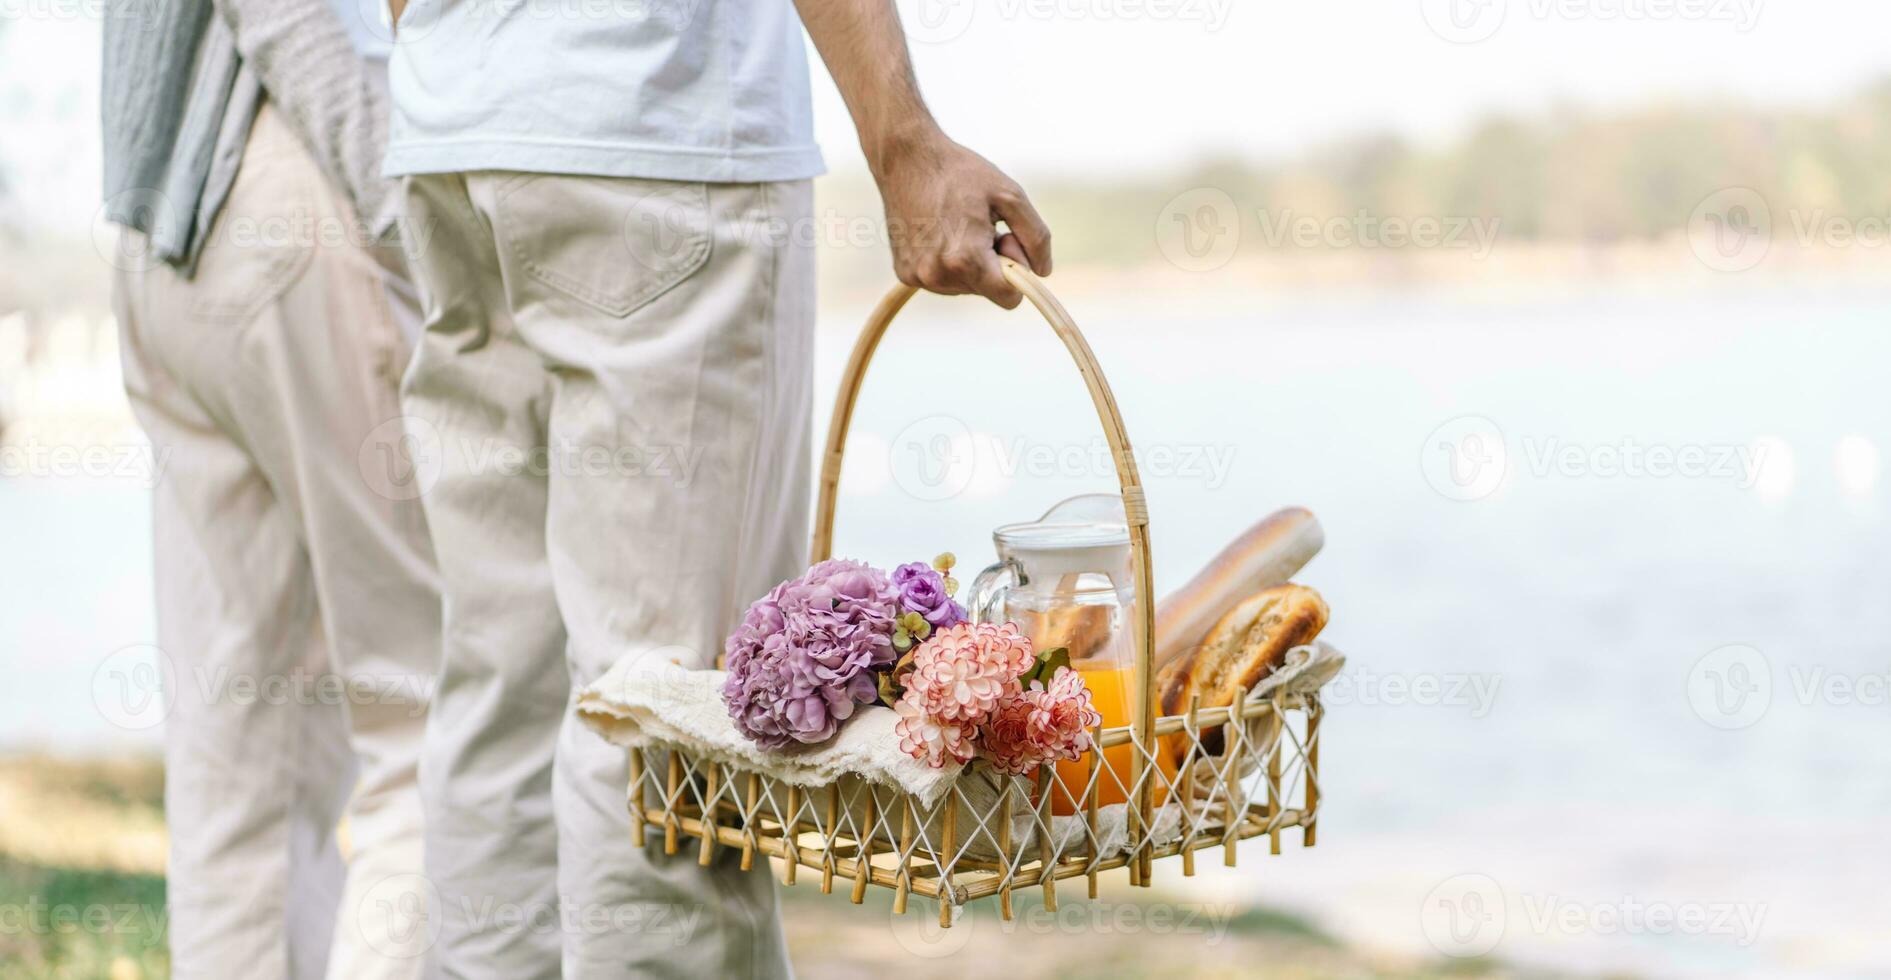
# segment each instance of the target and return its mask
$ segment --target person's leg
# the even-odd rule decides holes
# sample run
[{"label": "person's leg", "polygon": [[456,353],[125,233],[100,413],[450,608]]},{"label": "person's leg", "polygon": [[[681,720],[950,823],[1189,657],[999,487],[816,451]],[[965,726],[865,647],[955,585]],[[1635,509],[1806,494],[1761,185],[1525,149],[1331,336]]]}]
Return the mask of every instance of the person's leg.
[{"label": "person's leg", "polygon": [[346,199],[331,189],[282,118],[267,105],[252,131],[248,155],[272,154],[283,179],[308,190],[287,229],[310,229],[312,252],[299,272],[246,330],[233,365],[232,420],[284,507],[295,516],[312,569],[315,600],[334,673],[295,692],[302,701],[341,707],[358,776],[347,784],[348,867],[328,975],[339,980],[410,980],[419,976],[427,943],[421,801],[417,775],[428,701],[441,647],[439,583],[421,505],[409,488],[388,484],[385,462],[401,448],[398,383],[410,351],[401,326],[400,292],[389,279],[399,257],[374,256]]},{"label": "person's leg", "polygon": [[266,701],[259,688],[277,679],[325,670],[311,576],[299,529],[249,452],[167,357],[190,334],[191,347],[232,346],[236,324],[203,320],[196,312],[244,292],[246,276],[225,276],[237,266],[209,255],[195,282],[186,282],[165,268],[121,271],[115,288],[126,389],[133,408],[165,466],[152,498],[158,645],[168,660],[165,736],[168,919],[172,974],[181,980],[251,977],[261,980],[318,980],[324,971],[344,874],[333,836],[349,772],[340,708]]},{"label": "person's leg", "polygon": [[[424,920],[417,766],[429,680],[439,653],[438,590],[418,502],[372,489],[359,462],[399,430],[395,385],[406,349],[386,294],[386,266],[356,242],[357,224],[292,133],[267,106],[252,129],[239,176],[191,281],[161,269],[127,277],[123,307],[127,387],[159,448],[172,451],[157,507],[161,631],[176,637],[179,702],[173,713],[168,794],[173,835],[173,944],[180,963],[239,940],[245,945],[204,964],[202,974],[409,979],[419,975],[427,934],[403,931]],[[336,855],[337,822],[351,797],[345,886]],[[215,916],[276,919],[273,931],[232,929]],[[210,830],[245,809],[256,809],[243,834]]]},{"label": "person's leg", "polygon": [[[554,177],[503,180],[475,176],[472,195],[496,226],[508,301],[520,334],[552,366],[551,475],[546,530],[557,603],[570,636],[567,652],[572,686],[588,684],[622,656],[641,652],[709,668],[743,605],[804,565],[807,536],[813,300],[811,244],[799,235],[812,208],[808,183],[729,185]],[[626,753],[581,727],[563,703],[554,780],[560,894],[573,910],[566,933],[563,978],[668,977],[779,978],[790,974],[769,874],[741,871],[731,848],[710,868],[630,843]]]},{"label": "person's leg", "polygon": [[402,390],[423,499],[444,580],[445,655],[428,726],[421,776],[427,817],[427,872],[442,904],[433,956],[440,977],[558,980],[560,942],[557,927],[556,834],[550,797],[553,749],[569,693],[563,662],[565,635],[555,602],[545,550],[546,482],[526,457],[544,444],[551,383],[537,355],[522,344],[507,314],[491,230],[474,210],[457,175],[410,178],[406,198],[411,252],[428,301],[425,330]]}]

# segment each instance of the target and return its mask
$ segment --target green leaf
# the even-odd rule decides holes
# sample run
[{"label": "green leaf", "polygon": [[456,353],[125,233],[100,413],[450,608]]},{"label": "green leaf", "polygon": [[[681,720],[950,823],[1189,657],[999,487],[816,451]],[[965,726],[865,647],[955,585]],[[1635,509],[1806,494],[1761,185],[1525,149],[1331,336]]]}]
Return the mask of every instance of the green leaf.
[{"label": "green leaf", "polygon": [[878,676],[877,685],[880,701],[888,707],[892,707],[904,691],[895,676],[894,672],[885,672]]},{"label": "green leaf", "polygon": [[893,706],[904,692],[905,686],[905,678],[914,668],[914,656],[909,650],[897,661],[891,670],[881,673],[877,679],[877,686],[882,703],[889,707]]},{"label": "green leaf", "polygon": [[1070,665],[1069,649],[1064,646],[1038,652],[1035,662],[1020,678],[1021,685],[1028,687],[1033,681],[1041,681],[1047,685],[1058,669]]},{"label": "green leaf", "polygon": [[920,614],[916,612],[909,612],[901,615],[896,621],[896,629],[922,641],[931,635],[932,629],[931,624]]}]

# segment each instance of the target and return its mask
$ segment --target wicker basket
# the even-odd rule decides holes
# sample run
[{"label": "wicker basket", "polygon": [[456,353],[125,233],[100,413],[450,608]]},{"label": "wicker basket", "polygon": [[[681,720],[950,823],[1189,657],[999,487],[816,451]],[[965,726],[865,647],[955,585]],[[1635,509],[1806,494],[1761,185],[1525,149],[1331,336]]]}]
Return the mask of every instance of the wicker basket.
[{"label": "wicker basket", "polygon": [[[752,868],[757,854],[783,861],[783,883],[795,884],[801,867],[817,873],[824,894],[839,880],[860,904],[869,885],[892,889],[894,910],[904,913],[912,893],[938,900],[941,926],[950,926],[957,905],[995,895],[1006,918],[1016,890],[1039,886],[1045,906],[1056,909],[1057,880],[1083,876],[1094,899],[1099,872],[1126,866],[1132,884],[1150,885],[1153,860],[1178,855],[1183,875],[1194,873],[1194,851],[1221,846],[1225,865],[1235,865],[1237,841],[1267,834],[1277,855],[1283,828],[1301,827],[1304,846],[1316,843],[1320,707],[1317,695],[1276,693],[1217,708],[1190,707],[1184,715],[1157,718],[1151,655],[1154,622],[1147,509],[1125,427],[1099,364],[1070,316],[1037,276],[1005,259],[1004,273],[1051,325],[1075,360],[1103,424],[1118,474],[1134,560],[1136,596],[1131,628],[1135,638],[1132,724],[1095,730],[1082,785],[1065,785],[1055,766],[1041,766],[1034,777],[1004,777],[975,762],[932,806],[895,789],[852,778],[817,788],[790,786],[766,775],[673,749],[632,749],[630,791],[633,837],[641,845],[649,828],[662,833],[664,852],[675,855],[687,835],[704,865],[724,846],[740,849],[742,868]],[[811,561],[829,558],[844,445],[866,368],[887,328],[916,290],[901,285],[882,298],[854,346],[834,408],[821,477]],[[1104,749],[1134,746],[1127,775],[1105,760]],[[1053,816],[1053,796],[1084,803],[1077,815]],[[1203,749],[1203,733],[1225,728],[1217,755]],[[1099,807],[1099,790],[1105,788],[1122,804]]]}]

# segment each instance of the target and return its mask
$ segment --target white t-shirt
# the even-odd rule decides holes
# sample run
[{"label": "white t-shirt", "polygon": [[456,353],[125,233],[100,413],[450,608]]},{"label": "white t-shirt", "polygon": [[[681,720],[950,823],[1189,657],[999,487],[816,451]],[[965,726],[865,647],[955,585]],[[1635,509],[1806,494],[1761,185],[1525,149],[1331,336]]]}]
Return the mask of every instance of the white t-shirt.
[{"label": "white t-shirt", "polygon": [[493,170],[723,182],[788,180],[815,176],[825,169],[812,135],[811,98],[801,27],[791,0],[411,0],[400,22],[390,66],[391,116],[387,175]]}]

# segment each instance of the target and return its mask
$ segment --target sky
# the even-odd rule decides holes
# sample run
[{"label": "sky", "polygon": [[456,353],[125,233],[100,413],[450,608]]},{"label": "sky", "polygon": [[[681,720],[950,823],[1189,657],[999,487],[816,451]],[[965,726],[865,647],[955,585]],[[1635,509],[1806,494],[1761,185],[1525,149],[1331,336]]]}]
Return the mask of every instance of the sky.
[{"label": "sky", "polygon": [[[1284,4],[1267,0],[898,0],[912,39],[915,63],[929,102],[949,133],[1024,179],[1158,173],[1214,155],[1272,159],[1351,133],[1391,130],[1423,142],[1440,142],[1494,111],[1528,112],[1559,103],[1605,108],[1671,100],[1728,98],[1764,104],[1816,104],[1842,95],[1891,70],[1891,5],[1877,0],[1325,0]],[[0,158],[13,170],[31,216],[67,227],[97,210],[98,152],[95,132],[98,63],[95,0],[0,0],[9,28],[0,38]],[[822,70],[815,69],[817,135],[834,173],[860,173],[863,167],[843,105]]]}]

